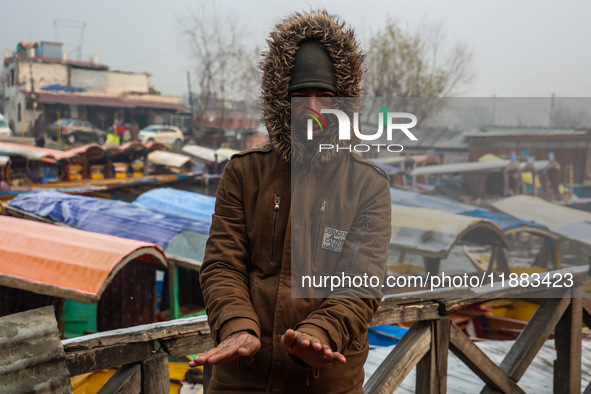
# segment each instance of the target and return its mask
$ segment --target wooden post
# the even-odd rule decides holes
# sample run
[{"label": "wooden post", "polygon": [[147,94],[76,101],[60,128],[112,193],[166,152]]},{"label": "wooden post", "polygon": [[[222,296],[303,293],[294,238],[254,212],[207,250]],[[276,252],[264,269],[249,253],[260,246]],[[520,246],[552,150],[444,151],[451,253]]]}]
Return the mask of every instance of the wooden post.
[{"label": "wooden post", "polygon": [[168,356],[164,353],[154,353],[152,356],[141,362],[142,394],[157,394],[168,393],[170,389],[168,362]]},{"label": "wooden post", "polygon": [[416,322],[398,344],[381,364],[364,386],[364,392],[381,394],[392,393],[397,389],[407,375],[429,350],[431,345],[431,322]]},{"label": "wooden post", "polygon": [[141,390],[141,369],[140,364],[136,363],[137,364],[130,364],[120,367],[115,373],[98,392],[98,394],[140,394]]},{"label": "wooden post", "polygon": [[582,356],[581,352],[582,336],[582,300],[578,298],[573,298],[570,305],[558,323],[555,330],[555,344],[557,353],[557,357],[554,363],[554,393],[577,394],[581,392],[581,366]]},{"label": "wooden post", "polygon": [[[546,298],[542,302],[534,315],[517,339],[501,363],[500,368],[510,377],[517,382],[520,380],[535,356],[546,340],[566,310],[570,303],[570,291],[563,290],[559,292],[553,292]],[[495,392],[489,385],[483,389],[482,394]]]},{"label": "wooden post", "polygon": [[489,357],[466,336],[456,325],[452,323],[450,329],[450,348],[454,354],[488,385],[487,387],[491,392],[495,392],[491,387],[501,390],[506,393],[524,393],[511,378],[507,376],[501,368],[491,361]]},{"label": "wooden post", "polygon": [[417,366],[416,381],[416,392],[433,394],[437,393],[446,394],[447,378],[447,363],[450,335],[450,321],[449,317],[442,317],[441,319],[431,321],[431,328],[432,332],[431,339],[431,348],[421,360]]}]

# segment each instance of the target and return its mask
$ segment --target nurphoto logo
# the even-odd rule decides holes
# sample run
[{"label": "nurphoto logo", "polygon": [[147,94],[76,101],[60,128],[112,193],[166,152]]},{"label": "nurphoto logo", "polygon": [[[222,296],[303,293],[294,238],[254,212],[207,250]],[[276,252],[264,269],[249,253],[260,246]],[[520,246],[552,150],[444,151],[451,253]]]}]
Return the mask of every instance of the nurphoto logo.
[{"label": "nurphoto logo", "polygon": [[[394,131],[401,130],[410,141],[417,141],[416,136],[409,130],[418,124],[416,116],[410,113],[402,112],[378,112],[378,130],[373,134],[361,134],[359,125],[360,121],[358,112],[353,112],[353,133],[360,141],[374,141],[379,140],[382,136],[385,128],[387,141],[391,141]],[[351,121],[345,112],[335,109],[322,109],[318,111],[305,107],[309,112],[305,113],[312,118],[307,120],[307,140],[313,140],[314,132],[314,120],[322,131],[328,131],[328,126],[323,114],[331,114],[337,117],[339,132],[339,140],[346,141],[351,139]],[[381,148],[393,153],[400,152],[403,150],[403,146],[399,144],[391,144],[374,143],[370,144],[359,144],[346,146],[342,146],[331,144],[319,144],[319,151],[327,150],[365,152],[375,149],[379,152]],[[398,119],[405,119],[411,122],[399,123]]]}]

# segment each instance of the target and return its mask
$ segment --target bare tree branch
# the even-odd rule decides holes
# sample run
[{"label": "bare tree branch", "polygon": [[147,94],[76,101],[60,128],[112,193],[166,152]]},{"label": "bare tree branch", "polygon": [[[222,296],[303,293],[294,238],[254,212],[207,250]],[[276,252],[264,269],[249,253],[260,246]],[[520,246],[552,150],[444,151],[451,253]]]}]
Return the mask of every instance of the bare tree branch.
[{"label": "bare tree branch", "polygon": [[[458,43],[451,47],[444,44],[440,25],[422,26],[415,34],[404,30],[395,22],[391,20],[370,38],[367,60],[366,91],[375,98],[397,98],[403,107],[396,110],[405,110],[416,115],[420,123],[437,112],[445,102],[440,99],[458,94],[460,88],[469,82],[472,76],[470,70],[472,51],[464,44]],[[378,100],[374,98],[374,106]]]}]

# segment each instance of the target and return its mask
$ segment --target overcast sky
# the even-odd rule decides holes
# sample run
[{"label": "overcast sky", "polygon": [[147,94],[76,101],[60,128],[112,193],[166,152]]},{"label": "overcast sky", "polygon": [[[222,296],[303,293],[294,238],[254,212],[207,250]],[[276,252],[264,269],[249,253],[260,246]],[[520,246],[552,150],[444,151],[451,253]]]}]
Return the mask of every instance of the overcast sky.
[{"label": "overcast sky", "polygon": [[[243,44],[253,47],[265,45],[265,38],[275,23],[291,12],[323,7],[349,22],[357,31],[362,43],[390,17],[412,30],[425,23],[440,23],[447,42],[466,42],[473,50],[473,81],[464,89],[463,96],[499,96],[546,97],[554,93],[560,97],[591,97],[591,22],[591,2],[584,0],[535,0],[527,1],[505,0],[485,1],[463,0],[418,0],[360,1],[340,0],[310,1],[219,0],[214,3],[218,13],[233,14],[244,25]],[[188,12],[198,12],[201,6],[211,2],[200,0],[105,0],[99,1],[63,0],[1,0],[3,17],[0,26],[0,48],[13,51],[19,41],[62,41],[70,52],[82,42],[82,60],[88,60],[96,53],[100,63],[109,65],[112,70],[152,73],[152,85],[164,94],[182,95],[187,93],[186,72],[191,69],[191,61],[181,29],[181,21],[186,20]]]}]

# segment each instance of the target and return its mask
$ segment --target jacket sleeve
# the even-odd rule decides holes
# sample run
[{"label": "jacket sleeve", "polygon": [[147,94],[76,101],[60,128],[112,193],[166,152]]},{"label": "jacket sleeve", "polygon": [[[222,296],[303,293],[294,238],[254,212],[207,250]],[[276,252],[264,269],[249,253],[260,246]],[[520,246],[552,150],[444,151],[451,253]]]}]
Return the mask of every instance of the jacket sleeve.
[{"label": "jacket sleeve", "polygon": [[352,228],[344,248],[346,252],[337,272],[353,277],[367,278],[368,285],[370,277],[375,277],[374,282],[379,279],[379,286],[344,286],[335,290],[325,299],[319,308],[307,316],[307,318],[296,326],[296,330],[312,334],[317,333],[320,338],[323,330],[330,337],[329,343],[334,346],[333,350],[342,352],[355,343],[357,339],[367,331],[368,326],[380,304],[382,294],[381,289],[385,275],[391,231],[391,203],[388,179],[379,176],[364,192],[364,196],[356,212]]},{"label": "jacket sleeve", "polygon": [[247,271],[249,260],[248,253],[249,243],[246,231],[243,201],[243,181],[237,160],[231,160],[224,170],[216,195],[215,212],[213,216],[204,259],[200,274],[200,280],[209,322],[214,340],[217,344],[234,332],[248,330],[260,337],[260,324],[251,302],[249,292],[249,281]]}]

